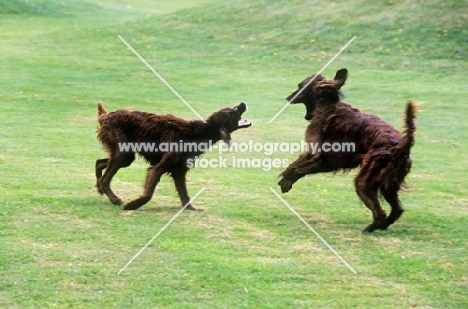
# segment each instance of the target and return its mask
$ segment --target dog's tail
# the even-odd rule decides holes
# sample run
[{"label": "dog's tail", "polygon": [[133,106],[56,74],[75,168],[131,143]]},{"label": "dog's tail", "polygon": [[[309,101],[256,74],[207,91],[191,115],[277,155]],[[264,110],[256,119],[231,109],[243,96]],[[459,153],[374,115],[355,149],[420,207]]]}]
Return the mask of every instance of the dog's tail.
[{"label": "dog's tail", "polygon": [[403,138],[399,148],[399,152],[404,155],[410,155],[410,150],[414,143],[414,136],[416,129],[415,125],[414,120],[418,111],[418,106],[413,100],[409,100],[407,104],[406,112],[404,120],[405,121],[405,125],[403,133]]},{"label": "dog's tail", "polygon": [[107,112],[104,108],[101,101],[99,101],[97,105],[98,111],[98,120],[100,124],[102,124],[103,118],[103,116],[107,114]]}]

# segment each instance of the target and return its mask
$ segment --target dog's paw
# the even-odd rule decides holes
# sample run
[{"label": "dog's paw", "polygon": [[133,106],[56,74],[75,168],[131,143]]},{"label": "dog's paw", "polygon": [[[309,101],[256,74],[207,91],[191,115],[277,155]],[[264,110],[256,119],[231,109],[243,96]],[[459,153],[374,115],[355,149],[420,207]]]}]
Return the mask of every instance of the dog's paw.
[{"label": "dog's paw", "polygon": [[119,206],[123,204],[123,202],[120,198],[116,197],[109,197],[110,200],[112,204]]},{"label": "dog's paw", "polygon": [[97,190],[99,194],[104,195],[104,191],[102,190],[101,185],[99,182],[99,181],[100,180],[96,181],[96,190]]},{"label": "dog's paw", "polygon": [[195,208],[190,204],[186,206],[185,209],[186,210],[193,210],[197,211],[198,209]]},{"label": "dog's paw", "polygon": [[188,205],[185,209],[185,210],[198,211],[202,212],[206,210],[202,208],[195,208],[191,205]]},{"label": "dog's paw", "polygon": [[135,210],[139,208],[139,207],[130,202],[126,203],[123,207],[123,210],[128,211]]},{"label": "dog's paw", "polygon": [[101,188],[99,183],[97,183],[96,186],[97,192],[101,195],[105,194],[104,193],[102,189]]},{"label": "dog's paw", "polygon": [[282,193],[286,193],[292,188],[293,182],[285,179],[285,177],[278,182],[278,184],[281,188]]},{"label": "dog's paw", "polygon": [[362,232],[363,233],[371,233],[377,229],[375,225],[373,224],[371,224],[367,226]]}]

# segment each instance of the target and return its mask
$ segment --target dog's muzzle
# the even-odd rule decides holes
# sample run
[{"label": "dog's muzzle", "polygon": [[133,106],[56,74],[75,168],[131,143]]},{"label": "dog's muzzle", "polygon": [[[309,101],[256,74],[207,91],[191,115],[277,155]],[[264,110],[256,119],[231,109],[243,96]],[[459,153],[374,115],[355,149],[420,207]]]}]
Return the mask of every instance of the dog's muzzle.
[{"label": "dog's muzzle", "polygon": [[[242,102],[240,103],[234,107],[234,110],[238,111],[241,115],[245,112],[249,111],[248,110],[247,104],[244,102]],[[246,128],[251,126],[252,125],[252,121],[248,120],[239,120],[238,123],[238,128]]]}]

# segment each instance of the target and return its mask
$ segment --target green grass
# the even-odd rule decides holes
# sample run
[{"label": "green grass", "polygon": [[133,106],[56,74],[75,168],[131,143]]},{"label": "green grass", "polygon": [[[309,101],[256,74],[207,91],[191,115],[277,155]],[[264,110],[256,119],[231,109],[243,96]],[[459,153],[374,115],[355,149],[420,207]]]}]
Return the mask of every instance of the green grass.
[{"label": "green grass", "polygon": [[[0,133],[0,308],[464,308],[468,302],[467,225],[468,208],[466,96],[467,76],[467,7],[463,1],[346,1],[253,1],[236,0],[226,3],[205,0],[155,4],[151,1],[85,1],[7,0],[0,3],[0,64]],[[164,176],[152,201],[136,212],[122,212],[94,189],[94,160],[106,156],[95,138],[97,101],[102,100],[107,110],[126,108],[196,118],[118,38],[120,34],[203,116],[243,100],[250,104],[247,116],[255,126],[232,134],[235,142],[300,142],[306,126],[303,106],[289,106],[272,124],[268,124],[300,80],[319,70],[354,34],[357,38],[323,73],[330,78],[338,68],[347,67],[351,73],[345,88],[348,102],[401,128],[405,102],[410,98],[423,103],[417,122],[416,144],[412,151],[414,165],[401,198],[407,212],[387,231],[365,235],[360,232],[372,218],[355,194],[352,181],[355,172],[343,175],[318,175],[300,180],[284,198],[358,271],[354,276],[270,191],[282,169],[192,169],[187,186],[191,195],[207,187],[193,204],[205,212],[184,212],[121,275],[117,273],[141,247],[175,215],[180,205],[171,180]],[[141,194],[145,164],[140,160],[118,174],[112,184],[117,194],[127,201]],[[225,153],[226,157],[264,158],[269,156],[253,153]],[[297,154],[276,153],[273,157],[294,160]],[[218,153],[206,153],[205,159],[218,158]]]}]

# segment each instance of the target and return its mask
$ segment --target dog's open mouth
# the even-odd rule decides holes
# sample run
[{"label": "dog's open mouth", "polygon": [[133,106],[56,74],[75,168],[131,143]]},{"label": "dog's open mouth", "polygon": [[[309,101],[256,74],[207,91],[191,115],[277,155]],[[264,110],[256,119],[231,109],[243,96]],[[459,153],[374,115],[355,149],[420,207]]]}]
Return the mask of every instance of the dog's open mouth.
[{"label": "dog's open mouth", "polygon": [[[237,106],[233,107],[242,114],[248,111],[248,108],[246,103],[245,102],[241,102]],[[246,128],[251,126],[252,124],[253,123],[249,120],[239,120],[238,123],[238,128]]]},{"label": "dog's open mouth", "polygon": [[238,127],[241,128],[246,128],[251,126],[252,124],[253,123],[249,120],[240,120],[238,123]]}]

